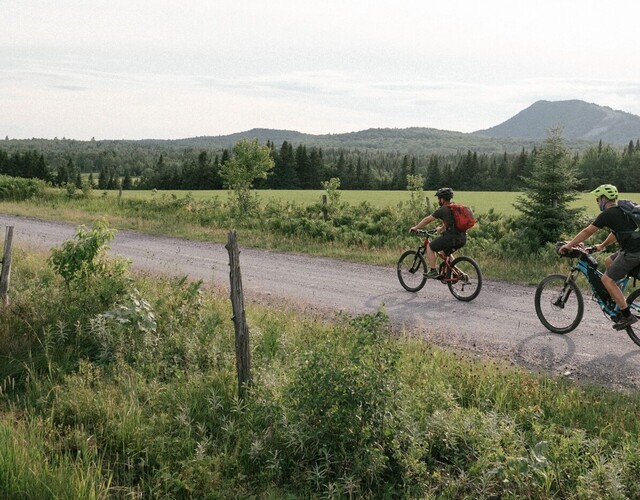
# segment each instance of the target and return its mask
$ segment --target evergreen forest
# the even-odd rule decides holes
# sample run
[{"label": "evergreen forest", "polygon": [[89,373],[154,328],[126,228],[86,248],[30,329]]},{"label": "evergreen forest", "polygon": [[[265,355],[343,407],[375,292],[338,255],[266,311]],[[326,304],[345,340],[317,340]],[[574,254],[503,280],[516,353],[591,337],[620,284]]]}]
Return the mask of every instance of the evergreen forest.
[{"label": "evergreen forest", "polygon": [[[257,181],[254,187],[258,189],[320,189],[321,183],[339,177],[342,190],[404,190],[407,186],[407,175],[420,176],[424,179],[423,189],[433,189],[443,185],[465,191],[521,191],[533,165],[539,147],[523,148],[518,153],[491,153],[469,150],[452,153],[408,154],[397,151],[364,149],[326,148],[284,141],[279,144],[267,141],[275,165],[267,179]],[[232,148],[208,149],[183,148],[160,142],[57,140],[8,140],[0,148],[0,173],[16,177],[43,179],[57,186],[74,185],[79,188],[88,183],[92,188],[103,189],[213,190],[225,188],[219,169],[231,158]],[[601,143],[573,153],[572,161],[578,172],[579,188],[585,190],[602,183],[613,183],[623,192],[640,192],[640,141],[636,140],[621,149]]]}]

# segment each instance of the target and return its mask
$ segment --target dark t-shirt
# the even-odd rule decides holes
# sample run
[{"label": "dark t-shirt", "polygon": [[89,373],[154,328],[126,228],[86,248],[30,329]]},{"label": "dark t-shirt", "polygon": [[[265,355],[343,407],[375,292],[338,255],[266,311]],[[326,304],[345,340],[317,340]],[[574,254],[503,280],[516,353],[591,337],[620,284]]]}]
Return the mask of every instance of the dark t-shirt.
[{"label": "dark t-shirt", "polygon": [[434,211],[431,215],[436,218],[442,220],[446,226],[446,230],[437,238],[431,241],[430,245],[433,250],[437,252],[442,250],[446,250],[454,248],[462,248],[466,243],[466,232],[460,232],[455,229],[453,211],[449,208],[445,204]]},{"label": "dark t-shirt", "polygon": [[450,208],[444,205],[436,209],[432,214],[432,216],[443,221],[446,225],[448,231],[455,231],[453,212]]},{"label": "dark t-shirt", "polygon": [[619,207],[615,206],[605,210],[598,215],[592,224],[599,228],[607,227],[614,233],[618,242],[623,250],[634,253],[640,251],[640,239],[637,235],[632,237],[633,232],[636,230],[636,224],[625,215]]}]

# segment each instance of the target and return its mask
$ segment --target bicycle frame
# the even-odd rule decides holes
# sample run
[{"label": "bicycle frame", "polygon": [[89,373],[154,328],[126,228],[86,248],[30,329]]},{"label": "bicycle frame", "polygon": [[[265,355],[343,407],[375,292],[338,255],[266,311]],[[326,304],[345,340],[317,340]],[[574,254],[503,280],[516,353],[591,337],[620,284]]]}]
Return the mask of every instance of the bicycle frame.
[{"label": "bicycle frame", "polygon": [[[603,273],[589,263],[585,258],[581,256],[575,265],[573,265],[568,277],[575,281],[575,275],[579,272],[585,277],[591,288],[593,296],[604,314],[608,316],[612,321],[616,321],[619,314],[620,308],[610,297],[608,301],[602,297],[600,287],[605,286],[600,283],[596,283],[595,280],[601,280]],[[620,289],[624,293],[630,278],[627,276],[616,282]]]},{"label": "bicycle frame", "polygon": [[[440,281],[445,284],[450,283],[457,283],[460,279],[464,278],[464,274],[454,266],[451,265],[455,250],[453,250],[448,254],[441,251],[436,253],[441,262],[438,268],[440,276],[439,282]],[[426,232],[426,236],[422,244],[418,249],[418,253],[424,257],[426,253],[427,246],[430,241],[431,232]]]}]

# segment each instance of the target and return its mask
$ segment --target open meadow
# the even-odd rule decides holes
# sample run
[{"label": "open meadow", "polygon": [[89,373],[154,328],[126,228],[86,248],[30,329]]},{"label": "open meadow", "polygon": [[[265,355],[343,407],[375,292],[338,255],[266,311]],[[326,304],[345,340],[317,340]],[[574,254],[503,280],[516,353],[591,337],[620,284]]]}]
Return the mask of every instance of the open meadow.
[{"label": "open meadow", "polygon": [[[454,201],[471,206],[477,214],[488,213],[492,208],[495,212],[509,216],[517,213],[514,204],[522,192],[484,192],[476,191],[462,192],[455,192]],[[104,191],[106,197],[116,197],[121,196],[123,200],[130,199],[147,200],[164,197],[175,198],[182,198],[189,194],[196,200],[210,200],[216,198],[223,202],[227,200],[229,194],[229,190],[209,191],[192,191],[170,190],[164,191],[142,190],[132,190],[128,191]],[[377,208],[395,206],[401,202],[407,203],[411,194],[407,191],[390,191],[340,190],[340,201],[354,205],[366,202]],[[321,190],[257,190],[255,192],[261,201],[276,200],[305,205],[320,202],[325,191]],[[591,215],[595,215],[598,209],[590,194],[582,192],[571,206],[584,208]],[[621,198],[640,200],[640,193],[621,193]],[[431,191],[424,191],[424,198],[429,197],[432,203],[436,201]]]}]

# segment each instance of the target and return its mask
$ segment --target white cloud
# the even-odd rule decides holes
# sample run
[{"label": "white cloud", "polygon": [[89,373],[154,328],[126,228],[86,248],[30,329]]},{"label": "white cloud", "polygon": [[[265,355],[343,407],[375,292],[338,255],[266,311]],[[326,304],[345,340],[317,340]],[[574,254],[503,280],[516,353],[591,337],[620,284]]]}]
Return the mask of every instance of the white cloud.
[{"label": "white cloud", "polygon": [[184,2],[125,0],[82,2],[78,0],[1,2],[6,23],[0,34],[0,136],[23,137],[169,138],[225,134],[256,127],[285,128],[314,133],[334,133],[373,127],[423,126],[468,132],[497,124],[538,100],[582,99],[640,115],[639,85],[640,69],[633,59],[636,40],[635,2],[621,0],[605,5],[594,0],[540,0],[533,4],[501,0],[437,2],[412,0],[331,0],[320,2],[242,0],[192,1]]}]

